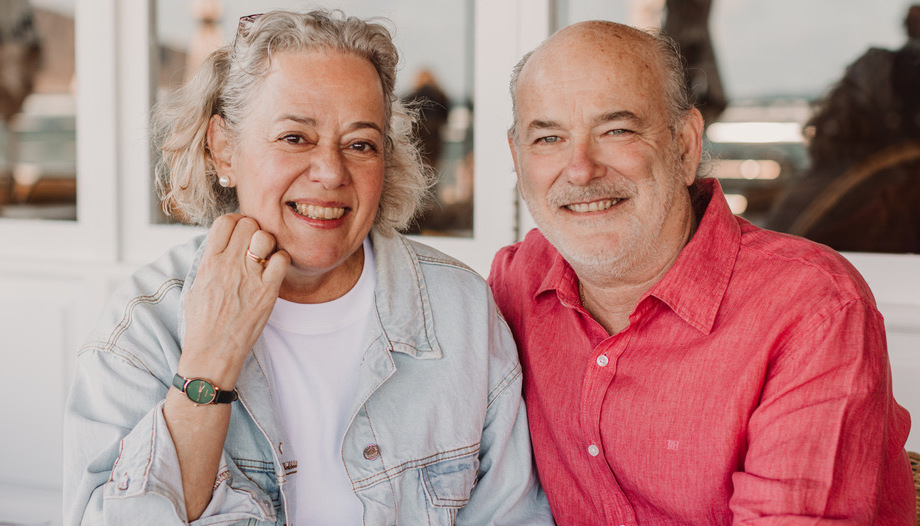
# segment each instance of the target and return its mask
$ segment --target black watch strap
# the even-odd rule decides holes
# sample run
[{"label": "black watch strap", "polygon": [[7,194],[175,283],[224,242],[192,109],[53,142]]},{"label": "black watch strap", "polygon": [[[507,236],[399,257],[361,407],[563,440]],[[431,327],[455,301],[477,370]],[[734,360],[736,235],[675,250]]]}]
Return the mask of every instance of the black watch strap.
[{"label": "black watch strap", "polygon": [[228,404],[238,399],[238,395],[235,389],[229,390],[222,390],[214,385],[211,381],[201,378],[186,378],[175,373],[172,385],[184,393],[193,402],[199,405],[220,404]]}]

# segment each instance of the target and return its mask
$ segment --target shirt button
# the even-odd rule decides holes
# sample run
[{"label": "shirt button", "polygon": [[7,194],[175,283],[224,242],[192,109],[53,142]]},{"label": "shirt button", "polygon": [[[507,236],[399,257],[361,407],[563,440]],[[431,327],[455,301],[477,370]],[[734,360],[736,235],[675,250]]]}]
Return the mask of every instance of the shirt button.
[{"label": "shirt button", "polygon": [[591,456],[595,457],[599,455],[599,449],[596,445],[592,444],[588,447],[588,452]]},{"label": "shirt button", "polygon": [[602,355],[598,356],[596,361],[599,367],[605,367],[609,362],[609,361],[606,355]]},{"label": "shirt button", "polygon": [[378,445],[374,444],[371,444],[364,448],[363,454],[364,458],[368,460],[373,460],[377,459],[380,455],[380,450]]}]

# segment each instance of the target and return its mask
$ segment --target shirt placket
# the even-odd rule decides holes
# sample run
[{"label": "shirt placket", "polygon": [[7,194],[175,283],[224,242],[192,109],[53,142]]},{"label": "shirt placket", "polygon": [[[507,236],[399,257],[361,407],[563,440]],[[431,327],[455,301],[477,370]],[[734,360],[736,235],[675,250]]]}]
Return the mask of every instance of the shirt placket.
[{"label": "shirt placket", "polygon": [[590,355],[582,388],[581,413],[585,452],[592,470],[593,480],[600,482],[592,488],[595,501],[601,504],[604,511],[606,524],[625,526],[636,526],[635,514],[607,462],[600,427],[602,405],[611,385],[615,381],[619,358],[627,348],[633,332],[631,327],[619,333],[603,340]]}]

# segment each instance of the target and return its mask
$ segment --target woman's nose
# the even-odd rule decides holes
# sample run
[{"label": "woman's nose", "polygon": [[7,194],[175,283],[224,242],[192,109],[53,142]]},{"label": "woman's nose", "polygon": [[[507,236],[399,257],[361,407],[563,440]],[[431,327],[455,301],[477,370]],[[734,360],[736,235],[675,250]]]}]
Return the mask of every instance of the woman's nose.
[{"label": "woman's nose", "polygon": [[342,153],[337,147],[331,146],[319,146],[312,152],[308,175],[311,181],[319,182],[327,189],[332,189],[348,184],[349,176]]}]

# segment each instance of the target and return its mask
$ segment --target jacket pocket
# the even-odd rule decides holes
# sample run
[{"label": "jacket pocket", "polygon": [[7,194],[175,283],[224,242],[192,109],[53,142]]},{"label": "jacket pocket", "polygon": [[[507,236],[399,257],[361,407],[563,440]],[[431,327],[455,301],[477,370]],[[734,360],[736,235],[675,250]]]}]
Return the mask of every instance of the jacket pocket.
[{"label": "jacket pocket", "polygon": [[441,461],[424,467],[421,472],[423,482],[426,495],[431,506],[441,508],[461,508],[467,504],[471,493],[477,481],[479,460],[476,454],[460,458]]}]

